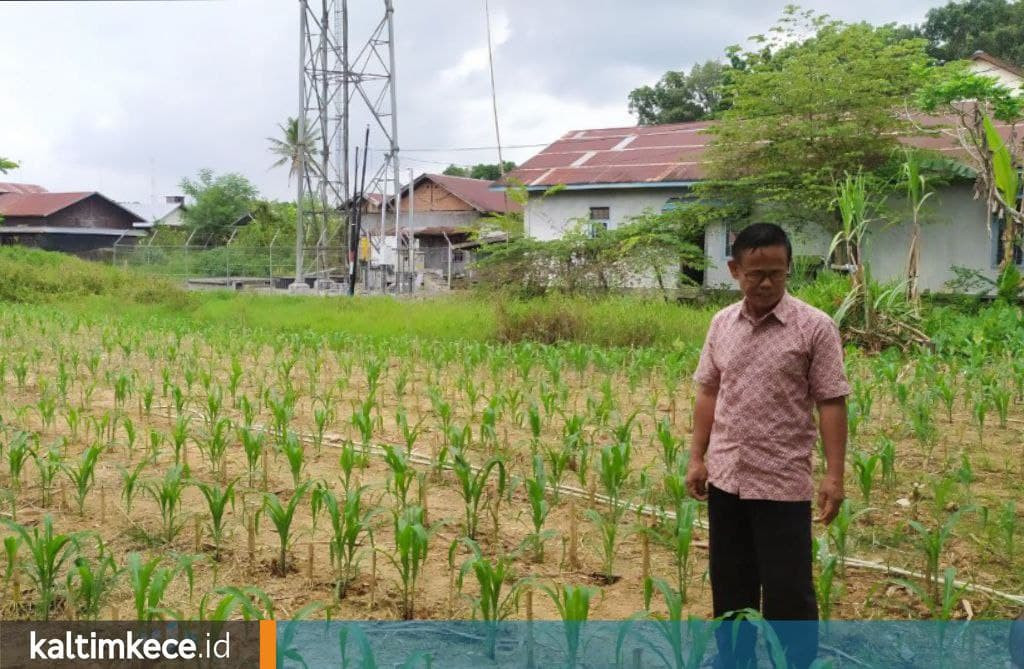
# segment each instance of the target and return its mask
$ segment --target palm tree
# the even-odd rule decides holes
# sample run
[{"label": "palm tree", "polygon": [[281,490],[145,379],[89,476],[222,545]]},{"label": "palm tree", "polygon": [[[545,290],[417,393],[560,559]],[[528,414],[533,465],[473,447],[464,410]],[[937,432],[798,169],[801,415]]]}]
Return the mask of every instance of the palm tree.
[{"label": "palm tree", "polygon": [[300,143],[299,136],[298,119],[289,117],[285,124],[277,124],[283,135],[283,139],[268,137],[267,139],[271,144],[269,151],[279,158],[271,167],[278,167],[286,164],[290,164],[289,177],[289,183],[298,172],[301,156],[304,150],[306,160],[312,160],[319,152],[316,146],[320,139],[319,132],[310,132],[310,125],[307,120],[305,141]]}]

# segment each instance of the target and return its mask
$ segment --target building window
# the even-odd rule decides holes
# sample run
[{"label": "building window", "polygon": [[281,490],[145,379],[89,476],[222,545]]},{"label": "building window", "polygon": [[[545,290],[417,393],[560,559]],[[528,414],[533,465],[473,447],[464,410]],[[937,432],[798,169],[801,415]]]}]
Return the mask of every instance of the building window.
[{"label": "building window", "polygon": [[590,218],[589,235],[591,238],[595,237],[599,234],[608,230],[610,221],[610,207],[590,207]]},{"label": "building window", "polygon": [[464,250],[453,250],[452,255],[452,261],[458,263],[464,261]]},{"label": "building window", "polygon": [[724,256],[727,260],[732,259],[732,247],[739,233],[739,230],[733,229],[727,224],[725,238],[725,251]]},{"label": "building window", "polygon": [[677,196],[669,197],[661,209],[662,213],[683,209],[693,204],[697,198],[692,195],[686,195],[684,196]]}]

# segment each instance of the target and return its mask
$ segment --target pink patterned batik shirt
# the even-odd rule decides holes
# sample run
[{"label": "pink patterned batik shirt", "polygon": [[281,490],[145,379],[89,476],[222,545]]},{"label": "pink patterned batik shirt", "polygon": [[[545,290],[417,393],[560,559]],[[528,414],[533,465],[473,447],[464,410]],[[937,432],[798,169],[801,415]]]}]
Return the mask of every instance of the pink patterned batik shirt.
[{"label": "pink patterned batik shirt", "polygon": [[816,402],[848,395],[850,390],[844,371],[842,344],[837,327],[827,314],[786,293],[772,311],[757,320],[748,314],[743,301],[720,310],[712,320],[694,379],[698,384],[718,389],[714,420],[705,460],[710,484],[742,498],[784,501],[807,501],[813,499],[812,460],[817,434],[813,411]]}]

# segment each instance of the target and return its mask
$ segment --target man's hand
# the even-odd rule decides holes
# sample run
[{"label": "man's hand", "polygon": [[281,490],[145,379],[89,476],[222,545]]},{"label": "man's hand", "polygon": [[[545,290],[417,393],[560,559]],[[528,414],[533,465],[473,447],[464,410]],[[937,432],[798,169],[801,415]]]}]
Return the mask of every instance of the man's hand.
[{"label": "man's hand", "polygon": [[842,479],[827,476],[822,481],[819,488],[818,499],[819,514],[815,519],[816,522],[822,522],[826,525],[830,524],[836,516],[844,499],[844,489]]},{"label": "man's hand", "polygon": [[688,466],[685,482],[686,488],[690,495],[696,499],[703,501],[707,499],[707,481],[708,475],[706,467],[702,458],[697,458],[691,457]]}]

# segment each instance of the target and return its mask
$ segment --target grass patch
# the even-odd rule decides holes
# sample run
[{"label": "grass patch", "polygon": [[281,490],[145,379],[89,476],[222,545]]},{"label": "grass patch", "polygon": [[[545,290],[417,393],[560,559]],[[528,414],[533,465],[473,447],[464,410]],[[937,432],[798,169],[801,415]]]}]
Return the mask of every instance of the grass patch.
[{"label": "grass patch", "polygon": [[69,255],[16,246],[0,247],[0,301],[20,303],[40,303],[74,299],[89,296],[106,296],[141,304],[161,304],[182,308],[187,307],[190,300],[188,293],[170,281],[83,260]]},{"label": "grass patch", "polygon": [[448,341],[513,342],[578,342],[604,346],[667,347],[701,343],[715,308],[679,305],[652,298],[619,296],[597,299],[551,297],[522,301],[478,293],[417,300],[399,300],[389,297],[305,297],[282,295],[237,294],[229,291],[189,292],[169,280],[55,253],[17,247],[0,248],[0,301],[35,304],[48,302],[65,312],[92,318],[119,318],[173,326],[184,322],[226,330],[254,329],[272,332],[298,332],[339,333],[372,338],[412,337]]}]

